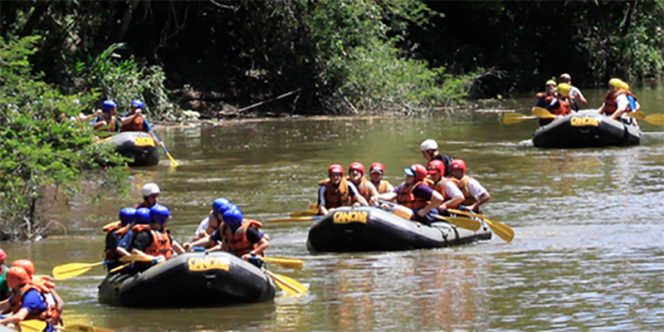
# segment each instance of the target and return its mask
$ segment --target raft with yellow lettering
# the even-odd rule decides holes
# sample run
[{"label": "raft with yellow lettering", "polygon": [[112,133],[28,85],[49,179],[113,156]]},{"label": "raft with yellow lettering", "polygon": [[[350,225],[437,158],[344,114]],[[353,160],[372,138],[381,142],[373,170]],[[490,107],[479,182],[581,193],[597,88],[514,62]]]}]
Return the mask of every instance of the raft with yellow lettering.
[{"label": "raft with yellow lettering", "polygon": [[159,148],[153,138],[147,132],[122,132],[111,137],[103,142],[103,144],[111,144],[115,145],[115,150],[120,154],[133,160],[128,166],[153,166],[158,164],[159,160]]},{"label": "raft with yellow lettering", "polygon": [[224,252],[194,252],[176,256],[168,261],[152,267],[141,273],[119,273],[108,275],[100,285],[98,291],[98,299],[100,303],[114,306],[158,308],[169,307],[203,307],[255,302],[272,301],[275,295],[275,285],[272,279],[257,267],[231,254]]},{"label": "raft with yellow lettering", "polygon": [[491,231],[484,223],[481,229],[476,232],[454,226],[445,222],[435,222],[430,226],[404,219],[393,214],[376,207],[342,207],[335,210],[312,226],[308,233],[307,247],[310,252],[354,252],[377,251],[399,251],[404,250],[438,248],[466,244],[481,240],[487,240],[491,238]]},{"label": "raft with yellow lettering", "polygon": [[581,111],[558,119],[536,130],[533,137],[533,143],[535,147],[548,148],[575,148],[592,147],[637,145],[640,143],[641,131],[637,125],[626,124],[621,121],[614,120],[609,117],[599,114],[595,111]]}]

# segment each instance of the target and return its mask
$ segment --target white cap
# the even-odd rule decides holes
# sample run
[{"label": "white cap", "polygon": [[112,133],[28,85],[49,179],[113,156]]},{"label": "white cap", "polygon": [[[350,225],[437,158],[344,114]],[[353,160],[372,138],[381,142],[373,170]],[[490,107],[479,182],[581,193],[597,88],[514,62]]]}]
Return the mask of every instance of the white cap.
[{"label": "white cap", "polygon": [[142,195],[145,196],[143,197],[161,193],[160,192],[160,190],[156,183],[149,183],[147,184],[145,184],[142,189]]},{"label": "white cap", "polygon": [[421,151],[434,150],[438,150],[438,145],[436,141],[432,139],[428,139],[422,142],[420,147]]}]

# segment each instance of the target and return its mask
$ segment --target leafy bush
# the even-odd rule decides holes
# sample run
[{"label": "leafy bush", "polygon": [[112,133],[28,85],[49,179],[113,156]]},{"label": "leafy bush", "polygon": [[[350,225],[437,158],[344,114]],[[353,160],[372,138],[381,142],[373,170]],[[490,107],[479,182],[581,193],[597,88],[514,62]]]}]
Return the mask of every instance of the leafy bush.
[{"label": "leafy bush", "polygon": [[[108,146],[95,144],[94,133],[90,127],[70,119],[83,109],[73,102],[74,97],[90,101],[95,95],[66,96],[42,81],[39,76],[32,74],[28,57],[35,52],[33,45],[40,39],[38,35],[7,42],[0,37],[0,60],[2,71],[0,78],[0,234],[2,238],[30,237],[43,231],[47,225],[39,219],[39,201],[42,197],[44,186],[54,186],[66,195],[75,194],[79,189],[79,182],[89,174],[82,171],[100,169],[104,165],[118,165],[123,163],[124,159],[115,154]],[[112,184],[116,188],[122,188],[124,173],[121,168],[111,169],[94,176],[98,184]]]}]

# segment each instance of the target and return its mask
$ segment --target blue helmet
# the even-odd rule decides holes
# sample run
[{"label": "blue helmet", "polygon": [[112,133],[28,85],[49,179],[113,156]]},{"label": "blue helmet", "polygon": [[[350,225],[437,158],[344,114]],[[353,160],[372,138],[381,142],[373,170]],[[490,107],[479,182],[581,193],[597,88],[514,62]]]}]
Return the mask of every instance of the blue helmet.
[{"label": "blue helmet", "polygon": [[144,103],[140,100],[136,99],[131,102],[131,106],[134,107],[136,107],[142,109],[144,108]]},{"label": "blue helmet", "polygon": [[169,208],[163,205],[154,205],[150,210],[150,219],[151,223],[156,223],[162,225],[166,222],[169,217],[171,216]]},{"label": "blue helmet", "polygon": [[122,227],[123,226],[127,225],[133,222],[135,217],[136,209],[132,207],[127,207],[120,210],[119,217]]},{"label": "blue helmet", "polygon": [[212,209],[214,214],[222,214],[234,206],[228,199],[224,198],[217,198],[219,199],[215,199],[212,205]]},{"label": "blue helmet", "polygon": [[138,224],[149,225],[150,223],[150,209],[151,208],[143,207],[136,210],[135,219],[135,223]]},{"label": "blue helmet", "polygon": [[224,223],[226,223],[233,231],[240,227],[242,223],[243,218],[243,214],[237,206],[234,206],[234,207],[223,213],[223,215],[222,215]]},{"label": "blue helmet", "polygon": [[112,100],[107,100],[103,102],[102,107],[102,111],[106,113],[110,112],[113,108],[117,107],[117,104]]}]

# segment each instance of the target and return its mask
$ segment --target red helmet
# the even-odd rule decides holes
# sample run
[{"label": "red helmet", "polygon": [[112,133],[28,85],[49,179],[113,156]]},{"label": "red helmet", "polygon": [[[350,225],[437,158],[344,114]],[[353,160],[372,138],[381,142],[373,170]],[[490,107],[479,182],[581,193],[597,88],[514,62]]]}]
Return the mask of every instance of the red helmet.
[{"label": "red helmet", "polygon": [[370,169],[370,173],[378,172],[382,174],[384,174],[385,167],[384,166],[384,165],[378,162],[375,162],[371,164]]},{"label": "red helmet", "polygon": [[330,176],[334,173],[338,173],[343,174],[344,172],[344,170],[342,166],[338,164],[333,164],[329,166],[328,173]]},{"label": "red helmet", "polygon": [[357,162],[353,162],[352,164],[351,162],[349,169],[349,174],[350,172],[351,171],[356,170],[360,171],[363,176],[365,173],[365,168],[361,163]]},{"label": "red helmet", "polygon": [[404,169],[404,171],[408,176],[412,176],[414,177],[416,181],[421,181],[425,178],[427,174],[427,170],[423,165],[419,164],[414,164],[409,168]]},{"label": "red helmet", "polygon": [[33,276],[35,272],[35,267],[34,263],[29,260],[25,259],[20,259],[12,262],[11,266],[14,267],[20,267],[24,269],[28,274],[29,276]]},{"label": "red helmet", "polygon": [[434,175],[433,174],[439,173],[441,176],[445,174],[445,167],[444,163],[440,160],[436,159],[432,159],[427,166],[428,174]]},{"label": "red helmet", "polygon": [[450,164],[450,168],[451,170],[460,169],[463,171],[462,174],[465,175],[466,171],[466,165],[464,161],[460,159],[454,159]]},{"label": "red helmet", "polygon": [[10,267],[6,274],[7,285],[12,289],[16,289],[23,285],[27,284],[31,279],[26,270],[21,267]]}]

